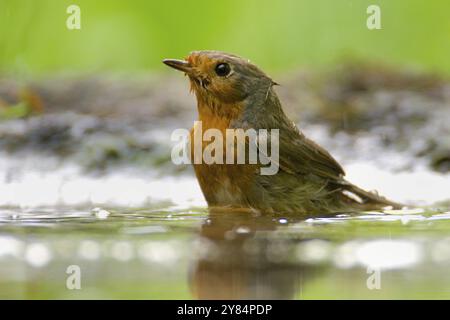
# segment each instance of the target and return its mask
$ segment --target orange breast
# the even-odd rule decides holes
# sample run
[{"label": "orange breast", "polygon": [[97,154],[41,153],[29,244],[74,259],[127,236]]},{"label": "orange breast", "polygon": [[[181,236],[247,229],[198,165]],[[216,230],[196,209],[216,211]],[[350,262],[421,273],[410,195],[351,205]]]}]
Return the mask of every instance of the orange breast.
[{"label": "orange breast", "polygon": [[[209,205],[218,206],[236,206],[240,207],[248,205],[245,195],[245,191],[251,186],[255,171],[255,165],[239,164],[226,164],[226,129],[229,128],[231,119],[217,116],[207,112],[202,112],[200,115],[201,126],[202,132],[200,132],[198,127],[192,128],[190,137],[191,143],[191,157],[193,164],[195,143],[194,142],[198,137],[199,134],[204,134],[207,129],[216,129],[221,132],[223,139],[223,159],[222,164],[206,164],[203,158],[200,164],[194,164],[195,172],[203,193]],[[205,149],[211,142],[202,140],[202,156]],[[235,147],[235,155],[236,153],[236,145]]]}]

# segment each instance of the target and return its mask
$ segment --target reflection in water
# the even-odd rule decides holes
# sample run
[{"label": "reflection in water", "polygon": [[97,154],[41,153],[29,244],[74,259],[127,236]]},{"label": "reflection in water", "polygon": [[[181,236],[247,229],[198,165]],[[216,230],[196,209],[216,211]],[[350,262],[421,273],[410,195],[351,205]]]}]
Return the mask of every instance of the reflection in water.
[{"label": "reflection in water", "polygon": [[[295,299],[440,298],[449,298],[450,278],[447,273],[450,266],[450,213],[449,209],[435,210],[402,210],[353,214],[342,214],[318,217],[258,216],[248,212],[206,212],[202,209],[182,210],[131,209],[127,211],[108,208],[109,215],[98,217],[99,210],[68,210],[45,208],[30,210],[6,208],[0,211],[0,298],[126,298],[159,299],[163,298],[242,299]],[[71,265],[79,265],[82,271],[82,291],[66,290],[66,268]],[[368,278],[378,269],[381,276],[381,290],[375,290],[367,285]]]},{"label": "reflection in water", "polygon": [[303,285],[320,267],[305,263],[299,262],[298,256],[294,257],[293,244],[288,238],[275,241],[267,235],[274,233],[279,225],[286,225],[287,220],[283,218],[263,217],[256,217],[249,213],[210,213],[209,217],[201,227],[200,236],[200,251],[198,260],[194,262],[190,276],[190,284],[195,298],[202,299],[291,299],[301,290]]}]

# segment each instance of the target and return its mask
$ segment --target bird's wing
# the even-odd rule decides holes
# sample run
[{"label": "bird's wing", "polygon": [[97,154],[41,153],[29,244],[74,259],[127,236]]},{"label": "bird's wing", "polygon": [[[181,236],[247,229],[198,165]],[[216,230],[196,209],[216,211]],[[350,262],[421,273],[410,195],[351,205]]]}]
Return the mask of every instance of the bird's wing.
[{"label": "bird's wing", "polygon": [[[311,175],[336,181],[342,181],[342,176],[346,175],[340,164],[331,156],[329,152],[311,140],[305,137],[297,128],[294,124],[287,124],[279,129],[279,155],[278,164],[280,169],[291,174]],[[272,154],[271,160],[274,161]]]},{"label": "bird's wing", "polygon": [[325,178],[339,180],[345,173],[343,169],[337,161],[331,156],[329,152],[311,140],[307,138],[297,130],[294,131],[290,130],[288,131],[280,132],[280,148],[279,152],[280,156],[280,167],[299,174],[310,174]]}]

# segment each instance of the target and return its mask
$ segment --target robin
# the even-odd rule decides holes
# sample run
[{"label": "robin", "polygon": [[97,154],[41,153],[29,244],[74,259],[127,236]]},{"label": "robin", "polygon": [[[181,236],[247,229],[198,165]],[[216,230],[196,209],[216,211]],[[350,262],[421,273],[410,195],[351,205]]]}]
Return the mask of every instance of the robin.
[{"label": "robin", "polygon": [[[365,191],[344,179],[345,172],[339,163],[323,148],[303,135],[295,125],[285,114],[274,88],[276,83],[255,65],[250,62],[235,55],[217,51],[194,51],[184,60],[168,59],[162,60],[166,65],[183,72],[189,77],[191,89],[196,95],[199,120],[203,130],[214,129],[224,133],[230,129],[269,129],[278,129],[278,171],[271,175],[263,175],[260,170],[261,164],[193,163],[196,176],[209,207],[243,208],[264,213],[288,213],[311,214],[363,210],[374,210],[386,207],[400,208],[403,206],[376,194]],[[190,134],[192,142],[195,127]],[[208,147],[203,143],[202,148]],[[249,143],[247,138],[244,143]]]}]

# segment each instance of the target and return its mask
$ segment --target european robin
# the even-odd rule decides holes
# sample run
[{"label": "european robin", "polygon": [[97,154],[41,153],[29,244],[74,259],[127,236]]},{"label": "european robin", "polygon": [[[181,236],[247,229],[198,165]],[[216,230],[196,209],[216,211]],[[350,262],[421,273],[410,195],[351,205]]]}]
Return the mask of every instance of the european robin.
[{"label": "european robin", "polygon": [[[184,73],[190,78],[191,90],[196,94],[199,119],[203,130],[216,129],[223,133],[228,129],[258,130],[263,129],[278,129],[279,141],[278,172],[269,176],[261,174],[261,163],[253,164],[201,163],[193,164],[196,176],[209,207],[243,208],[265,213],[293,213],[308,214],[379,209],[388,206],[401,209],[401,205],[358,187],[344,179],[345,172],[339,163],[324,149],[305,136],[285,114],[274,88],[275,82],[255,65],[249,61],[234,55],[216,51],[194,51],[185,60],[167,59],[162,62]],[[191,142],[193,141],[194,127],[191,131]],[[206,148],[208,144],[202,143],[202,149]],[[246,139],[243,143],[248,144],[250,140]]]}]

